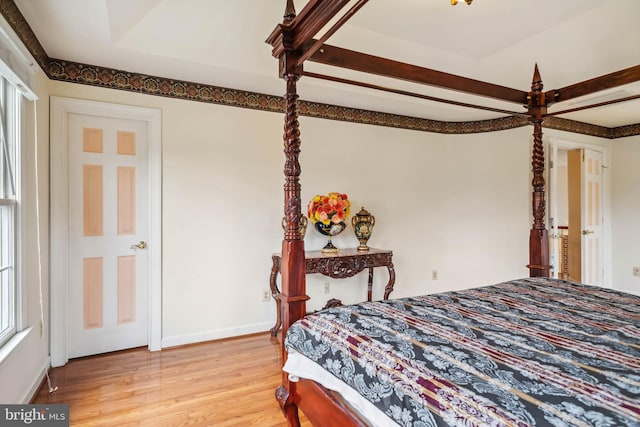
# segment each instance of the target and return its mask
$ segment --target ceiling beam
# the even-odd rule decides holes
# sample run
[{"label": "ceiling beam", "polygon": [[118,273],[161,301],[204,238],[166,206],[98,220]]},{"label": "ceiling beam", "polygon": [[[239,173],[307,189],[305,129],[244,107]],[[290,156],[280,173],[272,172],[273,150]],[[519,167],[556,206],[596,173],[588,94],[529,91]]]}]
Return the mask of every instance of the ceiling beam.
[{"label": "ceiling beam", "polygon": [[439,71],[358,52],[325,44],[308,59],[310,61],[377,75],[443,88],[515,103],[522,105],[527,105],[527,92]]},{"label": "ceiling beam", "polygon": [[606,101],[589,105],[558,111],[546,114],[546,116],[553,116],[565,114],[583,110],[605,106],[628,101],[633,100],[640,99],[640,94],[630,96],[608,101]]},{"label": "ceiling beam", "polygon": [[342,78],[338,77],[309,72],[303,72],[303,76],[341,83],[391,93],[442,103],[486,111],[490,111],[513,116],[522,116],[529,117],[529,113],[524,111],[518,112],[462,102],[445,99],[422,94],[405,91],[357,81]]},{"label": "ceiling beam", "polygon": [[340,28],[363,6],[369,1],[367,0],[359,0],[356,5],[355,5],[348,11],[328,30],[317,40],[302,54],[298,60],[296,65],[301,65],[311,56],[318,50],[322,47],[325,42]]},{"label": "ceiling beam", "polygon": [[570,85],[563,88],[548,91],[545,95],[549,104],[558,102],[562,102],[608,89],[640,81],[640,65],[636,65],[631,67]]}]

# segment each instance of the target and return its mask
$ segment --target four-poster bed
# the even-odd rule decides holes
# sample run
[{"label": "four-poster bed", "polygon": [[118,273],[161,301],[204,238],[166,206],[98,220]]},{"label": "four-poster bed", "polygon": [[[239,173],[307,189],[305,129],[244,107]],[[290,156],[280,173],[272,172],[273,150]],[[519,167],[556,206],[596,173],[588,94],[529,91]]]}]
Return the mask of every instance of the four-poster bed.
[{"label": "four-poster bed", "polygon": [[[334,364],[339,357],[355,359],[368,352],[381,352],[383,358],[394,350],[380,342],[363,351],[359,347],[363,341],[370,342],[369,335],[386,336],[379,328],[371,327],[364,332],[356,329],[352,323],[366,323],[363,316],[374,312],[376,326],[417,322],[414,311],[421,313],[447,306],[448,312],[472,312],[469,298],[478,296],[478,292],[486,293],[487,300],[477,300],[481,306],[475,316],[485,323],[490,316],[486,310],[511,313],[512,318],[500,322],[523,321],[527,312],[513,296],[513,292],[529,294],[531,300],[567,311],[556,294],[544,295],[542,289],[550,284],[596,311],[601,310],[604,316],[617,317],[609,313],[610,301],[603,307],[596,307],[591,294],[584,302],[578,294],[584,293],[586,287],[549,281],[549,238],[545,223],[544,153],[542,139],[542,126],[551,104],[630,83],[640,81],[640,65],[555,90],[544,91],[539,69],[535,66],[530,91],[523,91],[336,47],[324,43],[365,4],[368,0],[310,0],[297,15],[292,0],[287,0],[283,23],[278,25],[266,41],[273,46],[273,55],[279,59],[279,75],[286,81],[284,148],[285,155],[284,218],[285,229],[281,257],[282,290],[278,296],[282,309],[284,362],[289,362],[288,349],[299,351],[314,344],[321,347],[314,353],[333,354],[335,359],[318,357],[315,361],[322,366]],[[302,217],[299,154],[301,145],[297,106],[297,82],[303,76],[328,80],[434,100],[429,97],[305,71],[303,65],[308,61],[453,90],[507,102],[526,107],[526,114],[441,99],[437,101],[508,114],[525,115],[533,126],[532,187],[533,222],[529,238],[529,269],[531,279],[495,285],[482,291],[438,295],[429,301],[401,300],[379,303],[365,303],[355,308],[336,308],[293,324],[304,317],[307,297],[305,286],[305,252],[299,226]],[[283,382],[275,394],[290,425],[298,425],[298,406],[315,425],[371,425],[371,421],[360,407],[356,409],[341,396],[307,377],[283,372]],[[625,331],[622,341],[631,340],[632,355],[621,355],[628,372],[617,372],[619,376],[640,375],[640,366],[630,360],[637,360],[640,314],[637,309],[640,299],[598,290],[593,293],[604,301],[608,298],[626,301],[621,318],[630,318],[632,323],[621,326]],[[514,419],[526,425],[540,415],[527,399],[522,419],[489,404],[491,410],[485,409],[483,396],[466,405],[459,402],[460,407],[472,405],[482,416],[475,420],[508,424]],[[610,399],[619,399],[622,414],[611,414],[614,423],[640,417],[640,402],[623,394]],[[452,326],[450,318],[439,326],[455,336],[456,328],[471,330],[484,336],[476,324]],[[421,331],[407,328],[403,334],[410,335],[421,352],[428,341]],[[442,420],[446,420],[447,412],[435,402],[422,403]],[[397,402],[389,409],[377,409],[388,414],[398,410],[397,423],[406,408]],[[529,324],[522,328],[545,337],[548,331],[534,330],[537,326]],[[465,310],[449,304],[453,300],[468,300]],[[379,376],[394,376],[380,366],[371,368]],[[467,345],[457,341],[444,345],[451,350]],[[545,319],[557,327],[571,316],[560,319]],[[389,386],[366,383],[362,388],[370,390]],[[433,314],[426,314],[431,327],[438,324]],[[393,360],[405,369],[414,362]],[[549,370],[564,369],[538,361]],[[624,344],[616,343],[611,351],[616,354]],[[334,335],[344,338],[332,343],[328,336]],[[451,423],[457,418],[473,415],[449,415]],[[345,340],[355,338],[358,343],[345,345]],[[593,348],[603,346],[601,340],[595,340]],[[431,420],[432,415],[410,415]],[[338,348],[328,349],[330,345],[343,346],[344,353]],[[495,418],[483,418],[488,410]],[[404,405],[419,405],[410,399]],[[378,362],[358,360],[365,365]],[[311,325],[320,324],[320,333]],[[339,366],[346,367],[347,361],[343,359]],[[578,357],[580,367],[587,363]],[[616,412],[613,404],[606,411]],[[491,363],[487,358],[478,363]],[[605,393],[600,388],[593,393]],[[459,329],[460,338],[466,333]],[[599,323],[592,328],[605,327]],[[337,319],[338,323],[325,323]],[[442,362],[444,356],[435,357]],[[592,350],[584,350],[592,356]]]}]

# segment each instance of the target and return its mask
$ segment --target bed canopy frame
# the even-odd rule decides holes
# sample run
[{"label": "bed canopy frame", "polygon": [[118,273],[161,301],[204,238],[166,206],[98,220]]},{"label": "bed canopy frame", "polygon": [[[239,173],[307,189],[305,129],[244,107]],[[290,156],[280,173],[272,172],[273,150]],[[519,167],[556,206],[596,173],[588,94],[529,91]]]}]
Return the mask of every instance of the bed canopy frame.
[{"label": "bed canopy frame", "polygon": [[[322,79],[472,108],[512,115],[526,116],[533,127],[532,170],[532,198],[533,220],[529,238],[529,261],[527,265],[531,277],[549,277],[549,238],[545,223],[545,165],[542,128],[545,117],[636,99],[638,95],[557,112],[549,113],[547,108],[552,104],[638,81],[640,81],[640,64],[558,89],[543,91],[543,82],[536,64],[530,90],[524,91],[333,46],[324,43],[366,4],[368,0],[310,0],[297,15],[292,0],[287,0],[283,22],[277,25],[266,41],[273,47],[272,55],[279,60],[279,76],[286,81],[284,138],[284,234],[281,257],[281,292],[279,296],[282,308],[283,338],[291,324],[306,314],[305,254],[300,225],[305,219],[302,212],[299,157],[301,144],[298,116],[297,82],[303,76]],[[287,374],[283,372],[282,384],[275,393],[289,425],[299,425],[298,406],[315,425],[366,425],[346,405],[321,386],[308,380],[290,381]],[[527,112],[517,112],[458,102],[305,71],[303,66],[306,61],[427,85],[508,102],[525,107]],[[287,356],[283,341],[283,364]],[[328,30],[316,37],[328,25]]]}]

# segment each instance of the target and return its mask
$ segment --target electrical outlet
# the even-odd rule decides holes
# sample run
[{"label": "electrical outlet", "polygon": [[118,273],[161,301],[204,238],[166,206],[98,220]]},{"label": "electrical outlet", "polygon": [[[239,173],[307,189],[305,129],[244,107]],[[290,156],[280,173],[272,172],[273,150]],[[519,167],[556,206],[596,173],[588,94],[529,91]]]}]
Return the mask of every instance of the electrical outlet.
[{"label": "electrical outlet", "polygon": [[271,294],[269,290],[268,289],[264,289],[262,293],[262,300],[263,302],[267,302],[270,301],[271,297]]},{"label": "electrical outlet", "polygon": [[438,271],[436,270],[432,270],[432,280],[438,280]]},{"label": "electrical outlet", "polygon": [[640,267],[633,267],[633,273],[632,271],[633,276],[640,277]]},{"label": "electrical outlet", "polygon": [[324,293],[326,294],[330,293],[330,283],[328,282],[324,282]]}]

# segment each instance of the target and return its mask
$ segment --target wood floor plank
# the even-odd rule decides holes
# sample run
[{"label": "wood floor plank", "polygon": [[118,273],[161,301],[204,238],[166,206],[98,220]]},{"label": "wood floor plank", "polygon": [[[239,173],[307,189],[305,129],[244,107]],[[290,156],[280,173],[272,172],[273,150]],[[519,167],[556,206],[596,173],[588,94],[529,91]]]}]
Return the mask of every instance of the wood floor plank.
[{"label": "wood floor plank", "polygon": [[[68,403],[70,407],[70,426],[243,426],[278,427],[287,425],[274,396],[276,387],[280,384],[282,356],[279,337],[274,338],[267,333],[166,349],[153,353],[141,348],[70,360],[68,365],[50,370],[51,383],[59,389],[50,395],[46,383],[39,391],[31,403]],[[301,413],[302,426],[311,425]]]}]

